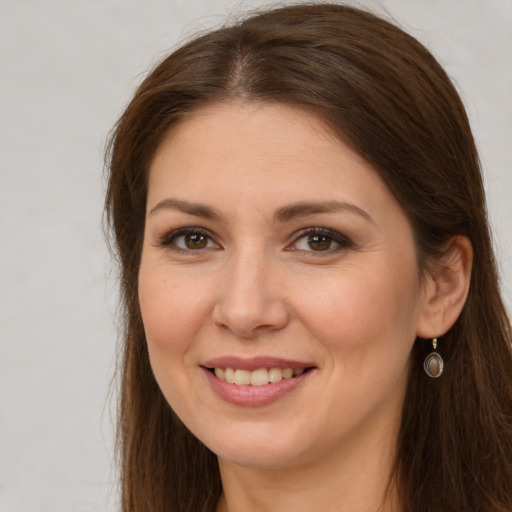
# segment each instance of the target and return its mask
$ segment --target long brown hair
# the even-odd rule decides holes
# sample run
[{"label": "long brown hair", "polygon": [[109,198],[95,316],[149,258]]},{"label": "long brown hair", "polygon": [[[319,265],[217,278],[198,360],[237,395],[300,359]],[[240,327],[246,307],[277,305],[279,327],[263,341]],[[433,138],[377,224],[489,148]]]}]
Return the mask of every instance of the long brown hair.
[{"label": "long brown hair", "polygon": [[461,315],[441,344],[446,370],[440,379],[428,379],[421,368],[428,344],[417,339],[411,357],[413,361],[397,448],[395,478],[404,512],[512,511],[512,366],[510,326],[500,294],[490,237],[478,158],[465,110],[450,80],[431,54],[416,40],[393,25],[369,13],[348,6],[323,4],[284,7],[254,15],[236,24],[196,38],[167,57],[144,80],[113,131],[108,154],[109,178],[106,209],[121,266],[121,286],[125,317],[119,425],[123,512],[213,511],[222,489],[216,457],[182,425],[162,396],[151,371],[137,296],[137,280],[144,227],[148,168],[156,149],[171,126],[205,104],[237,98],[250,102],[275,102],[309,109],[326,122],[338,135],[371,163],[402,206],[413,226],[421,266],[440,254],[452,236],[466,235],[474,247],[474,261],[469,294]]}]

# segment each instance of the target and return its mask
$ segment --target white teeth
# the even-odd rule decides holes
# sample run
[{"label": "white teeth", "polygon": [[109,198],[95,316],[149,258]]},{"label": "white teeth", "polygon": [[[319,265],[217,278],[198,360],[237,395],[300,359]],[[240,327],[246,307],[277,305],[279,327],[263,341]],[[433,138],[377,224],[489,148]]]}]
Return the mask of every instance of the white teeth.
[{"label": "white teeth", "polygon": [[225,380],[226,382],[231,383],[235,383],[235,370],[231,368],[226,368],[224,372]]},{"label": "white teeth", "polygon": [[237,369],[235,371],[234,384],[239,385],[249,385],[251,381],[251,372],[247,370],[243,370]]},{"label": "white teeth", "polygon": [[283,378],[285,379],[289,379],[293,377],[293,369],[289,368],[287,368],[283,370]]},{"label": "white teeth", "polygon": [[268,371],[264,368],[261,368],[250,373],[250,384],[253,386],[260,386],[265,385],[269,383],[269,375]]},{"label": "white teeth", "polygon": [[241,386],[251,385],[252,386],[262,386],[271,383],[276,383],[284,379],[290,379],[294,377],[299,376],[304,373],[305,369],[303,368],[296,369],[288,368],[283,369],[274,367],[269,369],[261,368],[253,371],[229,368],[215,368],[214,373],[218,379]]},{"label": "white teeth", "polygon": [[272,383],[279,382],[283,377],[283,371],[279,368],[271,368],[268,373],[269,373],[269,382]]}]

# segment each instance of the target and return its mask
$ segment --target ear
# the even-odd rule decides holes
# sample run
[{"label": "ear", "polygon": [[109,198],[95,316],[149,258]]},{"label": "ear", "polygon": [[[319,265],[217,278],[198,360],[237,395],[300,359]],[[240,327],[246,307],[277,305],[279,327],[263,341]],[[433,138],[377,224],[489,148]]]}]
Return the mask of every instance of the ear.
[{"label": "ear", "polygon": [[451,328],[459,316],[466,300],[469,288],[473,258],[473,251],[472,244],[466,236],[457,236],[451,239],[444,254],[431,266],[427,272],[422,308],[417,327],[417,336],[426,339],[442,336]]}]

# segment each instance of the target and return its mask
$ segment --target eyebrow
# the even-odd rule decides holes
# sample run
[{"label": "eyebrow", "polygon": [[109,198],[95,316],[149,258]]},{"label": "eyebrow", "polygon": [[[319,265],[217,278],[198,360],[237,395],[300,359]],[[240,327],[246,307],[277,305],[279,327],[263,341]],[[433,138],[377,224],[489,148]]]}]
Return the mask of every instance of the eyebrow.
[{"label": "eyebrow", "polygon": [[[283,223],[298,218],[317,214],[347,212],[358,216],[374,224],[376,223],[367,212],[354,204],[347,202],[333,200],[325,202],[300,202],[285,206],[277,210],[274,216],[274,222],[278,222]],[[167,198],[159,202],[150,210],[149,214],[152,215],[161,210],[172,209],[191,215],[212,220],[219,220],[223,218],[222,214],[214,208],[206,204],[171,198]]]},{"label": "eyebrow", "polygon": [[280,208],[274,215],[274,220],[278,222],[285,222],[299,217],[303,217],[317,214],[330,213],[347,212],[359,216],[375,225],[375,222],[367,212],[359,207],[351,203],[340,201],[328,201],[326,202],[300,202]]},{"label": "eyebrow", "polygon": [[170,198],[161,201],[150,210],[149,214],[152,215],[161,210],[168,209],[174,209],[184,213],[208,219],[213,220],[218,220],[222,218],[222,215],[215,209],[202,203],[190,202],[185,200],[181,200]]}]

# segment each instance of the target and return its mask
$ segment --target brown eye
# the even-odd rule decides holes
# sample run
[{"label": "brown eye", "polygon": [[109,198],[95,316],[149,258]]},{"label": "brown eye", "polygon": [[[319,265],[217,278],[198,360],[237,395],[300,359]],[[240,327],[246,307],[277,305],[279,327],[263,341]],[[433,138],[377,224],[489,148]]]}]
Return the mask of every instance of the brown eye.
[{"label": "brown eye", "polygon": [[160,245],[169,249],[174,249],[184,251],[195,251],[216,249],[220,249],[219,245],[215,243],[208,233],[208,232],[200,228],[182,228],[169,233],[160,240]]},{"label": "brown eye", "polygon": [[194,250],[201,249],[205,248],[208,244],[208,238],[206,235],[199,233],[192,233],[184,236],[184,242],[187,249]]},{"label": "brown eye", "polygon": [[286,248],[287,251],[300,251],[311,254],[316,253],[334,254],[348,249],[353,247],[352,241],[340,232],[324,227],[312,228],[303,230],[291,245]]},{"label": "brown eye", "polygon": [[325,251],[330,249],[333,241],[332,238],[324,235],[317,234],[313,234],[309,236],[307,241],[310,248],[314,251]]}]

